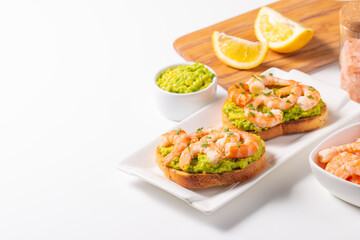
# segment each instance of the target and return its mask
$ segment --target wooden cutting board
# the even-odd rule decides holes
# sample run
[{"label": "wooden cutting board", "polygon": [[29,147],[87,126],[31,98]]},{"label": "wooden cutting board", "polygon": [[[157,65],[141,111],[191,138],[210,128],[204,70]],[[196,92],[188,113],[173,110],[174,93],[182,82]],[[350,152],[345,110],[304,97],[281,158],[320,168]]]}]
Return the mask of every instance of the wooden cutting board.
[{"label": "wooden cutting board", "polygon": [[276,67],[286,71],[294,69],[307,72],[338,60],[339,50],[339,10],[344,3],[340,1],[320,0],[289,0],[272,3],[268,6],[288,17],[294,20],[299,21],[312,28],[315,32],[313,39],[303,48],[293,53],[284,54],[277,53],[269,49],[268,54],[264,62],[257,67],[249,70],[239,70],[228,66],[223,63],[215,56],[212,45],[211,38],[213,31],[219,31],[231,35],[252,41],[257,41],[254,31],[254,22],[259,9],[254,10],[237,16],[216,24],[178,38],[174,43],[174,48],[185,60],[203,63],[211,67],[217,73],[219,85],[226,89],[236,82],[248,80],[252,74],[258,74],[272,67]]}]

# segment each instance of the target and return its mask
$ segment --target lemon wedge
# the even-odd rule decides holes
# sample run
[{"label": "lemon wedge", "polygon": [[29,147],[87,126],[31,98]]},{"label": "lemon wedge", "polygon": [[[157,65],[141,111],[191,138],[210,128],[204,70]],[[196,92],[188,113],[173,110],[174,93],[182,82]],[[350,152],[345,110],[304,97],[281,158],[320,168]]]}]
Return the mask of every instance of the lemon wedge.
[{"label": "lemon wedge", "polygon": [[266,43],[257,42],[253,42],[236,37],[228,35],[221,33],[215,30],[212,35],[212,42],[214,50],[216,55],[221,61],[230,66],[239,69],[248,69],[253,68],[257,66],[262,63],[266,56],[268,47]]},{"label": "lemon wedge", "polygon": [[282,53],[288,53],[293,52],[301,48],[307,44],[312,38],[315,31],[298,22],[292,20],[286,17],[274,10],[270,8],[266,7],[262,7],[259,11],[254,26],[256,35],[259,41],[264,42],[268,42],[269,48],[275,51]]}]

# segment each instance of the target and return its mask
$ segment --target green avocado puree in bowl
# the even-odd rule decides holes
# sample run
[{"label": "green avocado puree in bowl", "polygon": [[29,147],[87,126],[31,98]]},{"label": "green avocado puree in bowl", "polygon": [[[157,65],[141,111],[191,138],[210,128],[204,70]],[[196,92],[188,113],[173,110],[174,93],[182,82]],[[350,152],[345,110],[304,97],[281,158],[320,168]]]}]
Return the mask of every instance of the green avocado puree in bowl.
[{"label": "green avocado puree in bowl", "polygon": [[[212,173],[216,174],[224,172],[227,172],[240,169],[244,169],[246,167],[251,163],[259,159],[264,151],[264,147],[262,144],[260,137],[255,135],[259,142],[259,147],[257,151],[254,155],[244,158],[226,158],[221,160],[215,164],[211,163],[206,155],[199,154],[191,160],[191,164],[185,167],[185,169],[180,169],[179,164],[179,157],[175,157],[172,161],[168,166],[172,168],[190,173]],[[164,157],[172,151],[173,147],[174,146],[168,147],[159,146],[159,149],[163,157]]]},{"label": "green avocado puree in bowl", "polygon": [[169,92],[176,93],[190,93],[199,91],[208,87],[212,83],[214,76],[216,75],[203,65],[203,64],[195,63],[191,65],[184,65],[178,66],[174,68],[171,68],[162,73],[156,81],[157,85],[162,89]]}]

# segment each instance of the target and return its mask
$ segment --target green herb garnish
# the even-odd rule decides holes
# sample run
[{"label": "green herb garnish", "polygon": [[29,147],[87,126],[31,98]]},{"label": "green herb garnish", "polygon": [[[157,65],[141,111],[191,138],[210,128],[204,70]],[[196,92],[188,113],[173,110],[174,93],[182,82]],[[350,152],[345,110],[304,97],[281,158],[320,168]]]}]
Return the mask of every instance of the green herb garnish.
[{"label": "green herb garnish", "polygon": [[251,103],[246,106],[246,107],[251,108],[249,109],[255,110],[255,108],[252,103]]},{"label": "green herb garnish", "polygon": [[270,92],[266,93],[263,94],[266,96],[268,96],[272,93]]},{"label": "green herb garnish", "polygon": [[256,79],[261,81],[257,76],[253,75],[251,76]]}]

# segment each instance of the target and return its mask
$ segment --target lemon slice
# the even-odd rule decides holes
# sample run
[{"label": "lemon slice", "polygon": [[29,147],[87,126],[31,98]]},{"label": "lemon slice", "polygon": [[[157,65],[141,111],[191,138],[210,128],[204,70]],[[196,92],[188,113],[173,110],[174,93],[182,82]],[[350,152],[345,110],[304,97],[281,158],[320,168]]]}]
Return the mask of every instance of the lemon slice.
[{"label": "lemon slice", "polygon": [[310,41],[314,34],[313,30],[298,22],[292,20],[284,16],[272,9],[267,7],[260,8],[260,10],[255,21],[255,33],[259,41],[264,42],[268,42],[269,48],[275,51],[282,53],[288,53],[293,52],[303,47]]},{"label": "lemon slice", "polygon": [[212,35],[212,41],[214,50],[216,55],[221,61],[230,66],[235,68],[242,69],[248,69],[253,68],[257,66],[262,63],[266,56],[268,47],[266,43],[257,42],[253,42],[232,36],[227,35],[216,31],[214,31]]}]

